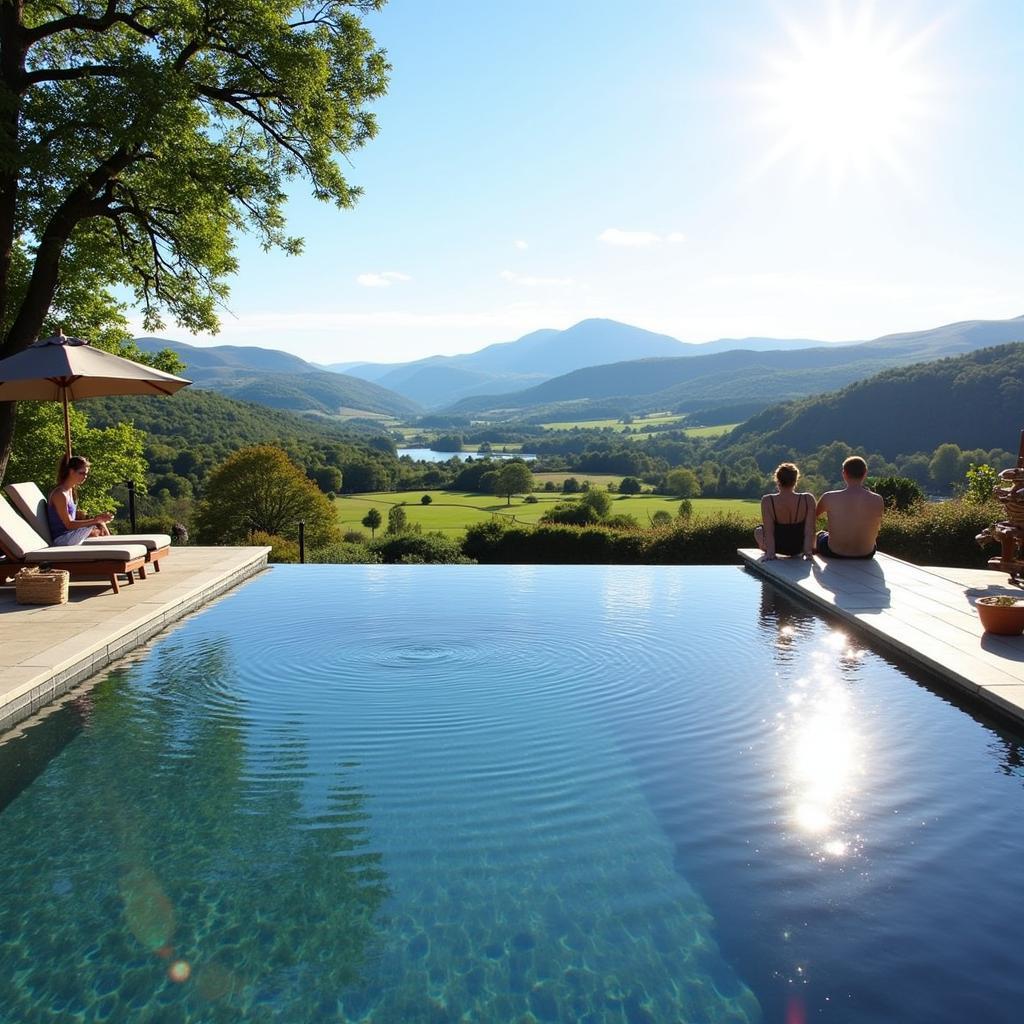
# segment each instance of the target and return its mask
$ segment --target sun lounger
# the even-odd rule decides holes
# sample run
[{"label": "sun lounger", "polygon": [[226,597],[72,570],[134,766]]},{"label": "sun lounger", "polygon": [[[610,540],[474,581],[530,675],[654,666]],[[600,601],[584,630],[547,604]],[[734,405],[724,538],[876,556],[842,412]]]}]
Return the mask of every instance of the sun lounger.
[{"label": "sun lounger", "polygon": [[0,562],[0,582],[4,582],[25,566],[47,564],[52,568],[68,570],[74,578],[108,578],[115,593],[119,593],[118,575],[126,575],[128,583],[135,584],[134,573],[137,569],[141,578],[145,578],[146,550],[143,545],[103,545],[50,546],[4,499],[0,497],[0,551],[6,558]]},{"label": "sun lounger", "polygon": [[[4,488],[16,509],[48,545],[53,544],[46,511],[47,499],[34,482],[8,484]],[[159,560],[170,553],[171,538],[164,534],[130,534],[87,538],[82,544],[108,546],[141,545],[146,548],[146,563],[152,565],[155,571],[160,572]]]}]

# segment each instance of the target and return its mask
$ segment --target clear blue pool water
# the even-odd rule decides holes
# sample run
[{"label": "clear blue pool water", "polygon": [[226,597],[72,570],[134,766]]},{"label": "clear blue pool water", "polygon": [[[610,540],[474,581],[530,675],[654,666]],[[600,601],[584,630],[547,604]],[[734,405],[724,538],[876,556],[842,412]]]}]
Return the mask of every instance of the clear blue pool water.
[{"label": "clear blue pool water", "polygon": [[1024,1004],[1024,750],[1021,735],[1005,730],[736,568],[560,567],[309,566],[276,568],[189,620],[54,713],[0,745],[0,1021],[13,1022],[427,1021],[732,1022],[1016,1022]]}]

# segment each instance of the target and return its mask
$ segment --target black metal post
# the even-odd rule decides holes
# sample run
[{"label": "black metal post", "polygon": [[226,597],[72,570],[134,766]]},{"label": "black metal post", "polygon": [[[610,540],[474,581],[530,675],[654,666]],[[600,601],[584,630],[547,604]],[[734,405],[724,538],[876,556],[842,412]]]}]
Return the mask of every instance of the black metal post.
[{"label": "black metal post", "polygon": [[304,529],[305,525],[304,521],[299,521],[299,560],[300,564],[304,564],[305,560],[305,552]]},{"label": "black metal post", "polygon": [[129,519],[132,533],[137,533],[135,496],[135,480],[126,481],[128,496]]}]

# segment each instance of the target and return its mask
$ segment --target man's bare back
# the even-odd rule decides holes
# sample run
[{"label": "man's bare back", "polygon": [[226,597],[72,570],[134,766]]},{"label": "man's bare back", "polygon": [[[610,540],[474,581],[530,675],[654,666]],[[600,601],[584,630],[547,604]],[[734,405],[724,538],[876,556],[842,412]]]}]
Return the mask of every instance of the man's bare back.
[{"label": "man's bare back", "polygon": [[843,490],[825,492],[817,503],[817,515],[827,515],[828,538],[827,545],[829,551],[840,557],[869,557],[874,552],[883,512],[884,502],[881,496],[870,491],[864,485],[864,481],[851,479],[844,471],[846,486]]}]

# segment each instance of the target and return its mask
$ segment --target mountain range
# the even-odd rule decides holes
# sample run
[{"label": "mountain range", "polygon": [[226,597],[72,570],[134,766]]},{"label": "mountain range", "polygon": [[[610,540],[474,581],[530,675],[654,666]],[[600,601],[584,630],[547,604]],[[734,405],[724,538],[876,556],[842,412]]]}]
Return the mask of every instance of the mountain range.
[{"label": "mountain range", "polygon": [[372,381],[432,410],[452,404],[476,395],[499,395],[520,391],[566,373],[586,367],[652,357],[695,357],[736,349],[755,351],[808,348],[825,344],[814,340],[760,338],[724,339],[703,343],[690,343],[608,319],[586,319],[565,330],[540,329],[514,341],[491,344],[473,353],[453,356],[434,356],[399,364],[363,363],[337,363],[323,368]]},{"label": "mountain range", "polygon": [[197,387],[210,389],[239,400],[249,401],[286,411],[332,416],[373,415],[406,419],[415,416],[422,411],[416,403],[403,396],[364,379],[329,371],[282,351],[245,346],[224,346],[200,347],[154,337],[135,338],[139,348],[150,353],[169,347],[186,363],[186,374]]},{"label": "mountain range", "polygon": [[447,413],[484,419],[585,418],[669,409],[697,414],[706,422],[738,422],[775,403],[835,390],[885,370],[971,352],[985,347],[1024,340],[1024,317],[1008,320],[973,320],[856,343],[825,343],[804,339],[722,339],[697,346],[610,320],[585,320],[564,331],[543,330],[463,356],[437,356],[404,364],[334,364],[350,372],[327,369],[281,351],[245,346],[199,347],[152,337],[135,339],[147,352],[171,347],[187,365],[187,374],[198,386],[279,409],[333,417],[356,416],[413,418],[446,396],[463,395],[441,408]]},{"label": "mountain range", "polygon": [[772,406],[736,427],[727,437],[727,446],[762,451],[808,452],[838,439],[866,452],[877,452],[888,458],[917,451],[930,451],[943,442],[954,441],[963,449],[1016,449],[1024,418],[1024,343],[986,348],[960,356],[888,370],[835,392]]},{"label": "mountain range", "polygon": [[598,407],[604,415],[662,410],[711,414],[720,407],[742,407],[747,415],[776,402],[833,390],[887,369],[969,352],[990,346],[1024,340],[1024,317],[997,321],[966,321],[928,330],[889,335],[866,342],[756,351],[737,349],[700,356],[637,359],[579,369],[518,392],[468,398],[454,404],[447,412],[481,418],[568,417],[582,418]]}]

